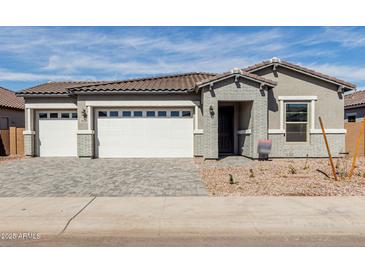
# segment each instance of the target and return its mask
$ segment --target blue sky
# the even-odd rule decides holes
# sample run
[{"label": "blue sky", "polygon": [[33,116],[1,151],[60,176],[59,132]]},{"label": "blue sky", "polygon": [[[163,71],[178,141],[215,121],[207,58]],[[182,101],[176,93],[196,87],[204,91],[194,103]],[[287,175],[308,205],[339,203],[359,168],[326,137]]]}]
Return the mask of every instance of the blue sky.
[{"label": "blue sky", "polygon": [[275,56],[357,84],[359,90],[365,87],[365,27],[0,27],[0,85],[16,91],[41,83],[51,81],[86,80],[112,80],[155,75],[196,71],[221,72],[229,70],[234,67],[244,67]]}]

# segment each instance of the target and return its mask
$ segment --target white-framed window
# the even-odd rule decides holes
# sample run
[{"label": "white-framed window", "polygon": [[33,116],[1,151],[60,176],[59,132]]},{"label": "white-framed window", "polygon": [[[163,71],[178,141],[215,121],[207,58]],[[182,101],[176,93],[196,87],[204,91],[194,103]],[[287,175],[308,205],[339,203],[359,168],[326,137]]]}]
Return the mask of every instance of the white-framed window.
[{"label": "white-framed window", "polygon": [[171,117],[179,117],[180,115],[180,111],[171,111],[170,114]]},{"label": "white-framed window", "polygon": [[118,117],[119,116],[119,112],[117,111],[110,111],[109,113],[109,117]]},{"label": "white-framed window", "polygon": [[348,122],[351,123],[356,122],[357,113],[346,113],[346,117]]},{"label": "white-framed window", "polygon": [[192,113],[191,111],[182,111],[182,117],[191,117]]},{"label": "white-framed window", "polygon": [[38,113],[38,119],[42,120],[47,119],[77,119],[77,112],[69,111],[56,112],[52,111],[48,112],[43,112],[43,111]]},{"label": "white-framed window", "polygon": [[143,117],[143,111],[133,111],[133,117]]},{"label": "white-framed window", "polygon": [[48,113],[40,113],[38,114],[39,116],[38,115],[39,119],[47,119],[48,117]]},{"label": "white-framed window", "polygon": [[194,115],[192,110],[176,109],[151,109],[147,108],[143,109],[131,109],[110,109],[112,110],[101,109],[96,112],[99,118],[190,118]]},{"label": "white-framed window", "polygon": [[286,142],[307,142],[308,136],[308,103],[303,102],[299,103],[285,102],[285,124]]},{"label": "white-framed window", "polygon": [[49,112],[49,118],[52,119],[57,119],[59,117],[59,113],[55,112],[51,112],[50,114]]},{"label": "white-framed window", "polygon": [[154,111],[147,111],[146,114],[147,117],[155,117],[156,116],[156,112]]}]

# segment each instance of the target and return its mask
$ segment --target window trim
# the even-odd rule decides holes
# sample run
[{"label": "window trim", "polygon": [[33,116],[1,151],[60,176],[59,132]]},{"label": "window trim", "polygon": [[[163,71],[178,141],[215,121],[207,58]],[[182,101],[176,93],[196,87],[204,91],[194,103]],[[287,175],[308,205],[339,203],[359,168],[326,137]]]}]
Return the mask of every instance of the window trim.
[{"label": "window trim", "polygon": [[[284,129],[285,135],[285,143],[288,144],[305,144],[309,142],[309,135],[310,131],[309,124],[309,114],[310,110],[309,105],[311,103],[307,102],[289,101],[285,102],[284,103],[284,115],[285,119],[284,123],[285,125]],[[290,121],[288,122],[286,121],[287,117],[287,105],[290,104],[294,105],[296,104],[301,105],[305,104],[307,107],[307,120],[306,122],[300,121]],[[285,126],[289,123],[290,124],[306,124],[306,140],[304,141],[294,141],[296,142],[287,141],[287,126]]]}]

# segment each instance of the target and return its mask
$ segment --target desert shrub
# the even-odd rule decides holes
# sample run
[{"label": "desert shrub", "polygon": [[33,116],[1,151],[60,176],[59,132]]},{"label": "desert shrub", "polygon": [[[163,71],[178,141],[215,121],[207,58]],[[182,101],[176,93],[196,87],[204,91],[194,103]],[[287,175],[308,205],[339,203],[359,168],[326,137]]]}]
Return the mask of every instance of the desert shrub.
[{"label": "desert shrub", "polygon": [[291,164],[288,166],[289,172],[289,174],[297,174],[297,171],[295,167]]},{"label": "desert shrub", "polygon": [[249,169],[250,175],[249,176],[250,178],[254,178],[255,177],[254,172],[252,168]]}]

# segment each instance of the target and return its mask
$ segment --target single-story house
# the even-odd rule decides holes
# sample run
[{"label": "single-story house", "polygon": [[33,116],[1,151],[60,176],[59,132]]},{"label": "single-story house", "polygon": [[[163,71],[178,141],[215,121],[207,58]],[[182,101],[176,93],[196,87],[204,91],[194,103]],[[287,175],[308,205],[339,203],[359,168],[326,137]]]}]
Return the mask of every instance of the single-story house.
[{"label": "single-story house", "polygon": [[24,123],[24,99],[16,96],[16,93],[0,86],[0,129],[8,129],[11,125],[20,128],[24,128],[25,124]]},{"label": "single-story house", "polygon": [[10,154],[10,143],[9,128],[12,127],[20,128],[24,128],[25,124],[24,123],[24,102],[23,98],[17,97],[15,93],[5,88],[0,87],[0,155],[2,156]]},{"label": "single-story house", "polygon": [[344,115],[345,122],[352,123],[358,122],[363,120],[365,116],[365,90],[361,90],[363,91],[357,91],[352,93],[346,94],[345,95],[344,107],[345,109],[345,117]]},{"label": "single-story house", "polygon": [[27,155],[36,156],[74,156],[90,158],[99,157],[186,157],[201,156],[207,159],[217,159],[220,155],[233,154],[241,155],[255,159],[259,158],[258,149],[258,140],[272,139],[272,150],[269,157],[323,157],[327,155],[318,119],[321,115],[325,125],[328,139],[335,157],[345,150],[344,108],[344,98],[343,93],[355,89],[354,84],[275,58],[243,69],[236,68],[224,73],[190,73],[114,81],[90,82],[67,82],[47,83],[21,91],[19,95],[24,97],[26,111],[25,150]]},{"label": "single-story house", "polygon": [[[344,117],[345,123],[345,129],[347,130],[346,137],[346,149],[351,155],[354,154],[357,142],[358,136],[361,130],[363,130],[363,122],[365,115],[365,90],[362,90],[345,95],[345,113]],[[364,146],[365,133],[360,140],[360,148],[358,153],[363,156],[365,155]]]}]

